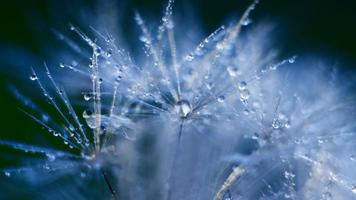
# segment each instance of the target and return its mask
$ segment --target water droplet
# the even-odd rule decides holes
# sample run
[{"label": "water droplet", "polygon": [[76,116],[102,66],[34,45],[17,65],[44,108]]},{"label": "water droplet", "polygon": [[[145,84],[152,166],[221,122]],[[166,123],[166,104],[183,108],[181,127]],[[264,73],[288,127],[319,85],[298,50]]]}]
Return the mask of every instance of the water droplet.
[{"label": "water droplet", "polygon": [[284,126],[286,126],[284,127],[288,129],[292,126],[291,125],[289,121],[287,121]]},{"label": "water droplet", "polygon": [[279,120],[278,119],[274,119],[272,122],[272,126],[275,130],[276,129],[280,128],[281,125]]},{"label": "water droplet", "polygon": [[332,194],[329,192],[324,192],[322,195],[322,199],[325,200],[331,200],[332,198]]},{"label": "water droplet", "polygon": [[290,58],[288,61],[288,62],[292,64],[293,63],[295,62],[295,57]]},{"label": "water droplet", "polygon": [[59,136],[59,133],[54,131],[53,134],[55,137]]},{"label": "water droplet", "polygon": [[139,39],[140,41],[145,43],[146,44],[150,44],[150,42],[147,37],[143,36],[139,37]]},{"label": "water droplet", "polygon": [[213,88],[213,84],[214,83],[210,82],[206,84],[207,89],[210,90]]},{"label": "water droplet", "polygon": [[178,101],[175,107],[176,112],[178,113],[179,117],[184,118],[188,117],[192,110],[191,103],[190,105],[189,101],[185,100],[181,100],[179,101]]},{"label": "water droplet", "polygon": [[296,175],[291,172],[285,171],[284,173],[284,177],[287,179],[293,179],[295,176]]},{"label": "water droplet", "polygon": [[356,185],[353,185],[351,189],[351,190],[355,195],[356,193]]},{"label": "water droplet", "polygon": [[240,96],[241,100],[246,100],[250,97],[250,93],[249,90],[245,89],[240,92]]},{"label": "water droplet", "polygon": [[101,78],[100,79],[99,77],[98,82],[100,85],[103,81],[103,79]]},{"label": "water droplet", "polygon": [[270,65],[269,68],[271,70],[276,70],[277,69],[277,65]]},{"label": "water droplet", "polygon": [[252,23],[252,20],[250,18],[246,18],[242,23],[243,26],[246,26]]},{"label": "water droplet", "polygon": [[350,160],[352,161],[356,161],[356,155],[350,155]]},{"label": "water droplet", "polygon": [[122,78],[121,74],[120,76],[119,74],[116,78],[116,82],[118,83],[121,82]]},{"label": "water droplet", "polygon": [[4,174],[5,176],[10,177],[11,175],[11,173],[7,171],[5,171]]},{"label": "water droplet", "polygon": [[85,119],[91,117],[93,113],[92,112],[90,109],[86,109],[88,110],[84,110],[82,115],[84,119],[85,117]]},{"label": "water droplet", "polygon": [[69,125],[69,127],[68,127],[70,131],[73,131],[71,132],[75,131],[75,127],[73,125]]},{"label": "water droplet", "polygon": [[186,56],[185,59],[185,60],[190,61],[192,61],[194,58],[194,56],[190,54]]},{"label": "water droplet", "polygon": [[64,68],[66,66],[62,63],[60,63],[59,66],[60,68]]},{"label": "water droplet", "polygon": [[245,90],[247,85],[248,84],[244,81],[240,81],[242,82],[239,82],[238,86],[239,90]]},{"label": "water droplet", "polygon": [[89,101],[92,97],[93,96],[89,93],[85,93],[83,96],[83,97],[85,101]]},{"label": "water droplet", "polygon": [[54,161],[56,158],[56,156],[52,154],[46,154],[48,158],[49,161]]},{"label": "water droplet", "polygon": [[169,30],[170,29],[174,28],[174,24],[172,20],[169,20],[167,24],[166,22],[166,26]]},{"label": "water droplet", "polygon": [[224,102],[225,98],[225,97],[226,96],[222,95],[218,97],[217,101],[221,103]]},{"label": "water droplet", "polygon": [[112,55],[112,50],[110,50],[105,53],[106,57],[110,58]]},{"label": "water droplet", "polygon": [[231,66],[227,68],[227,70],[230,76],[232,77],[236,77],[238,74],[238,68],[234,66]]},{"label": "water droplet", "polygon": [[34,81],[38,79],[38,77],[34,74],[30,76],[30,80]]},{"label": "water droplet", "polygon": [[224,46],[222,42],[220,42],[216,45],[216,49],[219,50],[223,50],[224,48]]},{"label": "water droplet", "polygon": [[85,178],[86,176],[87,175],[83,172],[80,172],[80,176],[81,178]]},{"label": "water droplet", "polygon": [[246,108],[243,112],[244,115],[249,115],[250,111],[247,109]]}]

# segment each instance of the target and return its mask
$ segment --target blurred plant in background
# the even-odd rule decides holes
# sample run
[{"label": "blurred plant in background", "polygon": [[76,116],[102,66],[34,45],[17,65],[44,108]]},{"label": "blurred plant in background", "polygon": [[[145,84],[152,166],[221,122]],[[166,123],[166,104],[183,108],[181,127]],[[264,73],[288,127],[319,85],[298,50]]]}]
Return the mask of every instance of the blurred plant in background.
[{"label": "blurred plant in background", "polygon": [[[139,12],[135,12],[135,20],[141,31],[140,39],[143,53],[132,55],[121,47],[115,37],[100,27],[86,32],[71,24],[70,29],[83,43],[57,31],[53,32],[74,51],[55,68],[44,63],[44,67],[33,68],[29,81],[35,83],[47,103],[40,106],[39,99],[29,98],[13,86],[9,88],[22,103],[20,110],[49,133],[63,142],[62,146],[31,145],[2,139],[0,145],[18,152],[11,159],[19,159],[17,166],[3,166],[1,179],[8,179],[26,188],[31,199],[212,199],[216,200],[249,199],[354,199],[356,194],[356,175],[353,171],[356,162],[354,140],[355,99],[349,94],[352,82],[335,69],[306,58],[291,55],[281,60],[277,51],[270,47],[270,39],[273,32],[272,27],[267,25],[256,25],[245,32],[240,31],[251,24],[250,14],[258,2],[254,1],[246,10],[239,21],[229,26],[221,26],[200,42],[193,42],[180,36],[187,28],[173,20],[173,0],[169,1],[156,32],[144,21]],[[24,198],[2,192],[1,198]],[[61,79],[71,83],[64,88],[57,82]],[[67,72],[57,75],[58,68]]]}]

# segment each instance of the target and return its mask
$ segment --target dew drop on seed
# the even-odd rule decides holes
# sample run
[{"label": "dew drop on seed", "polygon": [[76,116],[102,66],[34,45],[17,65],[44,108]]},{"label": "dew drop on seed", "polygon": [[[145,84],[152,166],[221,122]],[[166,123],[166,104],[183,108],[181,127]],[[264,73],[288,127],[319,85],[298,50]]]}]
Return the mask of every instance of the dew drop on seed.
[{"label": "dew drop on seed", "polygon": [[281,128],[280,127],[280,122],[276,119],[274,119],[272,123],[272,127],[275,129]]},{"label": "dew drop on seed", "polygon": [[242,100],[246,100],[250,97],[250,93],[249,90],[245,89],[240,92],[240,97]]},{"label": "dew drop on seed", "polygon": [[84,119],[85,117],[85,119],[91,117],[92,113],[92,111],[88,109],[86,110],[84,110],[82,115]]},{"label": "dew drop on seed", "polygon": [[288,61],[288,62],[292,64],[293,63],[295,62],[295,57],[290,58]]},{"label": "dew drop on seed", "polygon": [[81,178],[85,178],[86,176],[87,175],[83,172],[80,172],[80,176]]},{"label": "dew drop on seed", "polygon": [[189,101],[185,100],[181,100],[179,101],[178,101],[175,107],[175,109],[178,114],[181,118],[186,118],[191,113],[192,109],[191,104],[190,105]]},{"label": "dew drop on seed", "polygon": [[30,76],[30,80],[34,81],[38,79],[38,77],[34,74]]},{"label": "dew drop on seed", "polygon": [[68,127],[70,131],[73,131],[71,132],[75,131],[75,127],[73,125],[69,125],[69,127]]},{"label": "dew drop on seed", "polygon": [[7,171],[5,171],[4,174],[5,176],[10,177],[11,175],[11,173]]},{"label": "dew drop on seed", "polygon": [[206,83],[206,86],[208,90],[211,90],[213,87],[213,83],[209,82],[210,83]]},{"label": "dew drop on seed", "polygon": [[47,154],[48,160],[50,161],[54,161],[56,158],[56,156],[52,154]]},{"label": "dew drop on seed", "polygon": [[225,99],[225,97],[226,96],[222,95],[218,97],[217,101],[221,103],[223,103]]},{"label": "dew drop on seed", "polygon": [[332,194],[329,192],[324,192],[322,195],[322,200],[331,200],[332,198]]},{"label": "dew drop on seed", "polygon": [[122,76],[120,75],[119,74],[116,78],[116,82],[118,83],[122,80]]},{"label": "dew drop on seed", "polygon": [[191,61],[195,58],[194,57],[193,55],[187,55],[185,59],[185,60],[190,61]]},{"label": "dew drop on seed", "polygon": [[236,77],[238,74],[238,68],[233,66],[231,66],[227,68],[227,70],[230,76],[232,77]]},{"label": "dew drop on seed", "polygon": [[239,90],[245,90],[247,85],[248,84],[244,81],[240,81],[242,82],[239,82],[238,86]]},{"label": "dew drop on seed", "polygon": [[351,189],[351,190],[355,195],[356,193],[356,185],[353,185]]},{"label": "dew drop on seed", "polygon": [[250,18],[246,18],[242,23],[243,26],[246,26],[252,23],[252,20]]},{"label": "dew drop on seed", "polygon": [[244,115],[249,115],[250,111],[247,109],[246,108],[243,112]]},{"label": "dew drop on seed", "polygon": [[87,93],[86,92],[83,96],[83,97],[85,101],[89,101],[91,98],[91,94]]}]

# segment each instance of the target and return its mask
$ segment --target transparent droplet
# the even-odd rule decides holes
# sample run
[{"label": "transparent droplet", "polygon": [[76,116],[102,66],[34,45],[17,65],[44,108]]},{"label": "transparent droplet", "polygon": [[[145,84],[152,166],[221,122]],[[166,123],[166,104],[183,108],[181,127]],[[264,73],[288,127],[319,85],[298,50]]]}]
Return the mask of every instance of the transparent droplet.
[{"label": "transparent droplet", "polygon": [[93,96],[89,93],[85,93],[83,96],[83,97],[85,101],[89,101],[92,97]]},{"label": "transparent droplet", "polygon": [[30,76],[30,80],[34,81],[38,79],[38,77],[34,74]]},{"label": "transparent droplet", "polygon": [[246,18],[242,23],[243,26],[246,26],[252,23],[252,20],[250,18]]},{"label": "transparent droplet", "polygon": [[68,127],[70,131],[73,131],[71,132],[75,131],[75,127],[73,125],[69,125],[69,127]]},{"label": "transparent droplet", "polygon": [[98,81],[99,84],[103,82],[103,79],[101,78],[99,78]]},{"label": "transparent droplet", "polygon": [[351,161],[356,161],[356,155],[351,155],[350,158]]},{"label": "transparent droplet", "polygon": [[356,185],[353,185],[351,189],[351,190],[355,195],[356,193]]},{"label": "transparent droplet", "polygon": [[332,194],[329,192],[324,192],[322,195],[322,199],[325,200],[331,200],[332,198]]},{"label": "transparent droplet", "polygon": [[217,101],[221,103],[224,102],[225,98],[225,97],[226,96],[222,95],[218,97]]},{"label": "transparent droplet", "polygon": [[227,70],[230,76],[232,77],[236,77],[238,74],[238,68],[234,66],[231,66],[227,68]]},{"label": "transparent droplet", "polygon": [[279,120],[278,119],[274,119],[272,122],[272,126],[275,130],[276,129],[280,128],[281,125]]},{"label": "transparent droplet", "polygon": [[48,160],[50,161],[54,161],[56,158],[56,156],[52,154],[47,154]]},{"label": "transparent droplet", "polygon": [[122,80],[122,76],[120,75],[119,74],[116,78],[116,82],[118,83]]},{"label": "transparent droplet", "polygon": [[247,109],[246,108],[243,112],[243,114],[248,115],[249,115],[250,111]]},{"label": "transparent droplet", "polygon": [[192,61],[194,58],[194,56],[189,54],[189,56],[188,54],[185,58],[185,60],[190,61]]},{"label": "transparent droplet", "polygon": [[81,178],[85,178],[86,176],[87,175],[83,172],[80,172],[80,176]]},{"label": "transparent droplet", "polygon": [[62,63],[60,63],[59,66],[60,68],[64,68],[66,66]]},{"label": "transparent droplet", "polygon": [[207,89],[210,90],[213,88],[213,84],[214,83],[210,82],[206,84]]},{"label": "transparent droplet", "polygon": [[247,85],[248,84],[244,81],[240,81],[242,82],[239,82],[238,86],[239,90],[245,90]]},{"label": "transparent droplet", "polygon": [[11,175],[11,173],[7,171],[5,171],[4,174],[5,176],[10,177]]},{"label": "transparent droplet", "polygon": [[276,70],[277,69],[277,65],[270,65],[269,68],[271,70]]},{"label": "transparent droplet", "polygon": [[242,100],[246,100],[250,97],[250,93],[249,90],[245,89],[240,92],[240,97]]},{"label": "transparent droplet", "polygon": [[112,54],[112,51],[110,49],[109,51],[105,53],[106,57],[110,58]]},{"label": "transparent droplet", "polygon": [[185,118],[188,117],[192,110],[191,103],[190,105],[189,101],[185,100],[181,100],[179,101],[178,101],[175,107],[175,109],[178,114],[181,118]]},{"label": "transparent droplet", "polygon": [[91,117],[93,113],[92,112],[90,109],[85,110],[83,112],[83,116],[82,114],[83,118],[86,118],[84,119]]},{"label": "transparent droplet", "polygon": [[291,63],[291,64],[295,62],[296,56],[291,57],[293,58],[288,59],[288,62]]},{"label": "transparent droplet", "polygon": [[174,28],[174,24],[172,20],[169,20],[167,24],[166,22],[166,26],[169,30],[170,29]]}]

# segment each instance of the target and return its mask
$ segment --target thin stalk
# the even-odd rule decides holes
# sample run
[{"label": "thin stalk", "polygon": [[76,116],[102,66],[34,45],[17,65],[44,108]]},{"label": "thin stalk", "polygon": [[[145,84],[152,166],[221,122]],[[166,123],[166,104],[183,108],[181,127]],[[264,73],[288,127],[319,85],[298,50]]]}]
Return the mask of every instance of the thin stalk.
[{"label": "thin stalk", "polygon": [[108,188],[110,191],[110,192],[115,200],[118,199],[116,193],[116,192],[113,187],[109,179],[109,178],[104,170],[101,170],[101,172],[106,183]]},{"label": "thin stalk", "polygon": [[177,170],[176,169],[177,160],[179,153],[180,142],[183,129],[184,121],[184,119],[183,118],[179,126],[178,136],[177,140],[178,140],[176,145],[174,154],[173,159],[173,161],[169,177],[168,182],[168,191],[167,200],[169,200],[171,199],[171,195],[173,190],[172,191],[172,186],[174,186],[174,179],[172,177],[172,173]]}]

